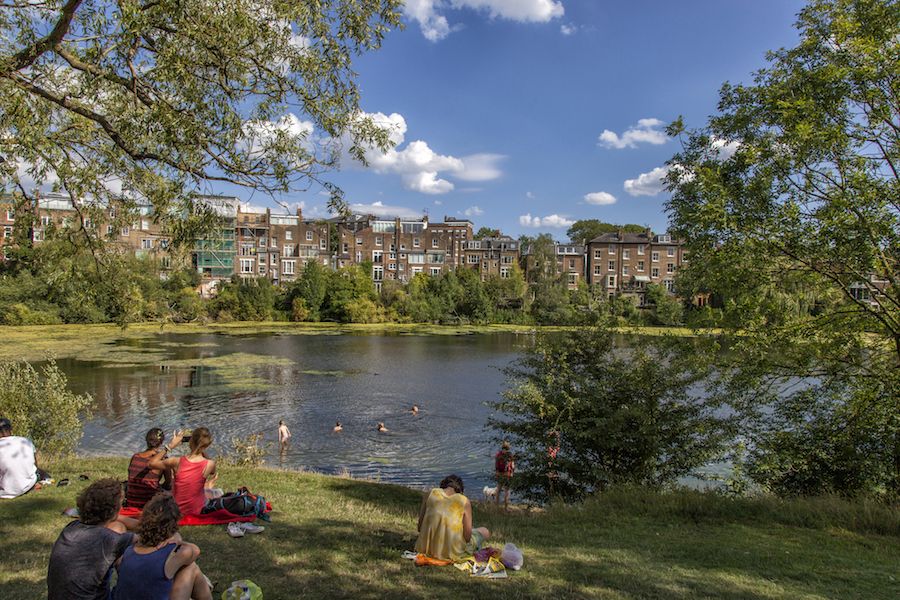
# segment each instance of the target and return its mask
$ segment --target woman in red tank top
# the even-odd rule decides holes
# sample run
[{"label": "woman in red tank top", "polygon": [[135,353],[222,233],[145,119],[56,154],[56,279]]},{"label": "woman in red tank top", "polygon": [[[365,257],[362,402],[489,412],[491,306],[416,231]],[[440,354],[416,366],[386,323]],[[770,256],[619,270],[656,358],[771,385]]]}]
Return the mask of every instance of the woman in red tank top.
[{"label": "woman in red tank top", "polygon": [[[191,452],[187,456],[167,458],[155,457],[148,463],[151,468],[163,469],[168,468],[174,472],[173,495],[183,515],[201,515],[207,502],[205,489],[213,487],[216,477],[216,462],[208,458],[205,452],[212,443],[212,436],[206,427],[195,428],[189,442]],[[167,449],[172,449],[182,442],[182,432],[176,431]]]}]

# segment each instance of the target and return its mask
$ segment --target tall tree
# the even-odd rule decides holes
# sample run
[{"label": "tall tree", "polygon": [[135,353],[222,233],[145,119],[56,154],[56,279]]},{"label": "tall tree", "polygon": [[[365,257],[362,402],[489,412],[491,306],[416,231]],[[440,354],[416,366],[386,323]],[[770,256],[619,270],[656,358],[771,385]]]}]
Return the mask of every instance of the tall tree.
[{"label": "tall tree", "polygon": [[567,231],[567,236],[572,243],[578,244],[588,242],[602,234],[621,231],[628,233],[640,233],[646,230],[645,226],[633,224],[618,225],[604,222],[596,219],[583,219],[575,222]]},{"label": "tall tree", "polygon": [[150,200],[161,218],[181,215],[193,192],[211,182],[225,182],[270,194],[320,182],[333,192],[332,207],[341,208],[340,192],[321,178],[324,171],[336,164],[341,142],[357,160],[372,146],[387,147],[389,134],[361,113],[352,57],[379,47],[387,31],[398,25],[401,0],[325,0],[318,2],[286,2],[278,0],[235,0],[223,3],[200,0],[9,0],[0,12],[0,183],[27,196],[31,194],[27,180],[57,185],[76,198],[101,200],[124,189]]},{"label": "tall tree", "polygon": [[[698,291],[712,292],[732,308],[730,326],[743,330],[737,345],[741,364],[735,367],[731,397],[747,401],[748,432],[752,432],[751,470],[764,486],[787,493],[900,493],[900,185],[900,3],[895,0],[814,0],[798,15],[799,45],[769,53],[769,66],[758,72],[752,85],[723,85],[718,112],[702,130],[685,132],[680,120],[670,127],[670,133],[683,135],[683,150],[670,161],[668,180],[673,193],[668,208],[677,233],[688,241],[690,258],[684,280]],[[798,378],[809,378],[801,391],[790,392]]]},{"label": "tall tree", "polygon": [[474,235],[474,240],[480,240],[485,238],[496,237],[500,236],[500,230],[482,226]]}]

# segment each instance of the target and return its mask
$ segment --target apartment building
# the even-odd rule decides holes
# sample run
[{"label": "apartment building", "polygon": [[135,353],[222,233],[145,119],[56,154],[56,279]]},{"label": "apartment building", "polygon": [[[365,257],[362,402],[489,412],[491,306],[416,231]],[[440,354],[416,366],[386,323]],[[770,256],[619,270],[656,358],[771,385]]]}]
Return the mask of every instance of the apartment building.
[{"label": "apartment building", "polygon": [[0,197],[0,260],[4,259],[6,255],[5,248],[12,244],[16,219],[16,209],[13,200],[7,197]]},{"label": "apartment building", "polygon": [[327,267],[331,264],[328,239],[329,224],[304,220],[299,207],[295,215],[273,213],[269,208],[261,212],[243,209],[239,205],[236,220],[237,249],[238,253],[237,272],[242,278],[265,277],[276,283],[294,281],[307,261],[315,260]]},{"label": "apartment building", "polygon": [[[553,248],[556,259],[556,271],[562,278],[569,290],[574,290],[578,288],[579,282],[583,281],[585,276],[585,245],[556,243]],[[534,268],[534,263],[531,246],[522,247],[522,262],[526,275]]]},{"label": "apartment building", "polygon": [[337,240],[338,246],[335,250],[335,263],[337,267],[371,263],[372,278],[378,288],[385,279],[407,282],[419,272],[434,276],[456,268],[463,262],[463,245],[473,236],[471,221],[446,218],[444,222],[430,223],[427,217],[419,219],[383,218],[361,215],[354,215],[349,218],[331,220],[337,229]]},{"label": "apartment building", "polygon": [[587,243],[587,272],[589,283],[601,287],[609,296],[622,295],[634,298],[639,307],[644,305],[646,286],[651,283],[664,286],[670,293],[674,293],[674,280],[678,269],[686,260],[682,242],[667,234],[655,235],[649,230],[638,234],[619,232],[603,234]]},{"label": "apartment building", "polygon": [[491,276],[497,276],[508,279],[514,267],[519,262],[520,252],[520,242],[508,236],[497,236],[468,241],[464,244],[465,266],[479,271],[483,282]]}]

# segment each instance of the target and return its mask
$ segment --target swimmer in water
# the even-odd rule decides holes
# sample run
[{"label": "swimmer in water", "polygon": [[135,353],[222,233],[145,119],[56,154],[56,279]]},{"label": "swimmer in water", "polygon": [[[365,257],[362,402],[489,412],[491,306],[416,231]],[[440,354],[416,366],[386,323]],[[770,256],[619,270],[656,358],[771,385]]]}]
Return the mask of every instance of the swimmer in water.
[{"label": "swimmer in water", "polygon": [[419,413],[419,409],[418,405],[413,405],[410,411],[413,415],[417,415]]},{"label": "swimmer in water", "polygon": [[342,425],[340,421],[337,421],[335,426],[333,428],[333,432],[341,432],[343,428],[342,429]]},{"label": "swimmer in water", "polygon": [[383,422],[378,422],[377,429],[378,432],[388,432],[388,430]]}]

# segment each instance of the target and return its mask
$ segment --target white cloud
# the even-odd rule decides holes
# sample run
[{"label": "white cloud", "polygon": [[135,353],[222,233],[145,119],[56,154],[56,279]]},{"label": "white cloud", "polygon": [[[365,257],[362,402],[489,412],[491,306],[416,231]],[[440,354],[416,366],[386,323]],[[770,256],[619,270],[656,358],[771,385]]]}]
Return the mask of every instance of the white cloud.
[{"label": "white cloud", "polygon": [[662,192],[664,188],[664,179],[668,173],[669,167],[658,167],[647,173],[643,173],[634,179],[629,179],[624,182],[624,189],[630,196],[654,196]]},{"label": "white cloud", "polygon": [[439,200],[434,200],[433,203],[436,206],[441,206],[443,203]]},{"label": "white cloud", "polygon": [[310,121],[302,120],[293,113],[288,113],[274,122],[254,120],[245,122],[243,128],[244,138],[241,143],[249,152],[251,157],[257,157],[268,151],[279,136],[286,135],[296,138],[302,144],[311,145],[311,138],[314,132],[314,124]]},{"label": "white cloud", "polygon": [[530,191],[527,191],[525,195],[527,199],[533,199],[536,197],[534,193]]},{"label": "white cloud", "polygon": [[594,192],[585,194],[584,201],[593,205],[613,205],[617,200],[613,195],[604,191]]},{"label": "white cloud", "polygon": [[603,130],[598,139],[601,146],[615,149],[636,148],[638,143],[648,143],[654,145],[664,144],[667,140],[665,132],[659,128],[664,125],[663,121],[653,118],[645,118],[638,121],[637,125],[630,127],[620,136],[611,130]]},{"label": "white cloud", "polygon": [[505,156],[496,154],[482,153],[459,158],[434,152],[424,140],[415,140],[402,147],[407,131],[407,125],[403,116],[397,113],[386,115],[382,113],[362,113],[360,117],[370,117],[378,127],[388,130],[390,140],[394,147],[383,152],[376,148],[369,148],[365,153],[366,160],[371,168],[379,173],[394,173],[400,175],[402,183],[406,189],[432,195],[445,194],[455,189],[454,184],[442,175],[465,181],[485,181],[495,179],[503,175],[497,165]]},{"label": "white cloud", "polygon": [[740,147],[740,142],[734,141],[728,141],[721,138],[714,137],[710,140],[710,144],[716,152],[719,159],[724,161],[730,159],[737,151]]},{"label": "white cloud", "polygon": [[578,26],[573,23],[571,24],[562,24],[560,27],[560,32],[565,36],[571,36],[577,32]]},{"label": "white cloud", "polygon": [[480,207],[476,206],[472,206],[463,211],[464,216],[481,216],[484,212]]},{"label": "white cloud", "polygon": [[500,18],[513,21],[543,23],[564,15],[564,8],[561,0],[406,0],[403,11],[407,18],[417,23],[426,39],[433,42],[446,38],[456,27],[451,27],[447,19],[441,12],[447,8],[458,9],[466,8],[487,13],[490,18]]},{"label": "white cloud", "polygon": [[370,204],[362,204],[360,203],[350,204],[349,208],[353,213],[368,214],[385,217],[416,218],[421,218],[421,212],[406,207],[386,205],[382,201],[377,201]]},{"label": "white cloud", "polygon": [[542,227],[557,228],[570,227],[575,222],[557,214],[553,214],[542,218],[537,216],[532,217],[530,213],[519,216],[519,224],[525,227],[538,228]]}]

